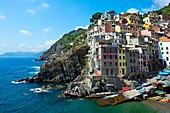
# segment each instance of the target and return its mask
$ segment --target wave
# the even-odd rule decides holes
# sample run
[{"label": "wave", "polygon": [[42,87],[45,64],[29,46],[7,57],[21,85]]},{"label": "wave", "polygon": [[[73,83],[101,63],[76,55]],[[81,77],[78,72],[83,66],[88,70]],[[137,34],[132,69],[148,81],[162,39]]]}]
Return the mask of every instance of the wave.
[{"label": "wave", "polygon": [[51,91],[47,90],[43,90],[42,88],[31,88],[30,91],[32,91],[34,93],[43,93],[41,92],[49,93]]},{"label": "wave", "polygon": [[15,81],[11,81],[12,84],[17,84],[26,83],[26,81],[19,81],[21,82]]},{"label": "wave", "polygon": [[29,72],[29,74],[38,74],[39,72],[40,71],[37,71],[33,72]]},{"label": "wave", "polygon": [[41,66],[33,66],[30,68],[37,69],[38,69],[39,71],[40,67]]}]

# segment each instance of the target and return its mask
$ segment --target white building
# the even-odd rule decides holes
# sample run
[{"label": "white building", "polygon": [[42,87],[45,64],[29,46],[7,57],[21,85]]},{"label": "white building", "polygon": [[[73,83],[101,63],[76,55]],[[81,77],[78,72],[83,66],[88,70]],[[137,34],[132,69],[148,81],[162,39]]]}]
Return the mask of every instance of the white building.
[{"label": "white building", "polygon": [[170,64],[170,42],[169,41],[165,42],[160,41],[159,43],[158,41],[158,47],[159,59],[163,59],[161,60],[166,61],[166,64],[169,68]]}]

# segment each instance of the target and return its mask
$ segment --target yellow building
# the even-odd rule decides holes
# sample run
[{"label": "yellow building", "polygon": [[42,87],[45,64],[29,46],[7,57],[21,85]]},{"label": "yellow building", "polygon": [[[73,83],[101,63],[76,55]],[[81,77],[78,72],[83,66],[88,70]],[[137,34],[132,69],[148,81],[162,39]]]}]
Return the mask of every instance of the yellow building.
[{"label": "yellow building", "polygon": [[139,24],[139,20],[137,15],[129,15],[126,17],[128,24]]},{"label": "yellow building", "polygon": [[130,73],[138,71],[139,67],[138,59],[139,55],[139,51],[137,50],[128,50],[128,48],[122,48],[117,52],[119,52],[118,55],[118,63],[119,77],[122,77],[124,75],[130,74]]},{"label": "yellow building", "polygon": [[151,23],[149,22],[145,22],[147,23],[143,24],[143,27],[146,29],[150,29],[151,25]]},{"label": "yellow building", "polygon": [[118,62],[119,76],[122,77],[120,76],[125,75],[126,71],[126,60],[125,56],[126,58],[125,52],[125,48],[123,48],[119,50],[118,53]]}]

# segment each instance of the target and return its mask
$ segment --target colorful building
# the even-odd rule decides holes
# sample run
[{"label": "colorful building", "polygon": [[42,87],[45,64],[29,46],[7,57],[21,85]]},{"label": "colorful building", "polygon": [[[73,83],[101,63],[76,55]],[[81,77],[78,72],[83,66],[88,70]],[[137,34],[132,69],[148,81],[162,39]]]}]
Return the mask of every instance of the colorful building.
[{"label": "colorful building", "polygon": [[169,39],[166,37],[161,37],[159,43],[158,41],[158,45],[159,59],[162,59],[160,60],[164,61],[167,63],[165,65],[168,67],[170,67],[170,39]]},{"label": "colorful building", "polygon": [[139,67],[138,60],[139,55],[139,51],[137,50],[130,50],[127,48],[123,48],[119,49],[118,57],[119,75],[120,77],[124,75],[130,74],[130,73],[138,71]]}]

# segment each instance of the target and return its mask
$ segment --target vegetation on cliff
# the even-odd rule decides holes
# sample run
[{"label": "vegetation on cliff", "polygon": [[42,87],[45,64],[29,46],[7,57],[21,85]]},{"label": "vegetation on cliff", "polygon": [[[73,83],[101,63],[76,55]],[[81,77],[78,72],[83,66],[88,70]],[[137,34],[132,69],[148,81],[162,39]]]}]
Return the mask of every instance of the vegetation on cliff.
[{"label": "vegetation on cliff", "polygon": [[48,60],[52,57],[58,57],[67,52],[71,50],[73,50],[77,47],[79,47],[80,43],[82,46],[82,44],[84,45],[85,44],[85,40],[87,36],[86,34],[86,30],[84,29],[79,28],[81,29],[71,31],[71,32],[64,34],[62,38],[60,39],[55,43],[46,51],[43,53],[44,54],[40,56],[39,60]]},{"label": "vegetation on cliff", "polygon": [[155,12],[159,14],[165,14],[169,16],[170,18],[170,2],[168,5],[158,10],[154,11]]},{"label": "vegetation on cliff", "polygon": [[86,30],[84,29],[77,29],[79,30],[74,30],[66,34],[54,44],[45,52],[43,54],[40,58],[39,60],[46,60],[46,62],[41,66],[40,71],[36,76],[27,78],[26,79],[27,82],[57,82],[70,81],[74,80],[77,76],[81,75],[81,74],[86,72],[87,63],[87,59],[86,55],[88,52],[89,48],[87,45],[86,37],[87,39]]}]

